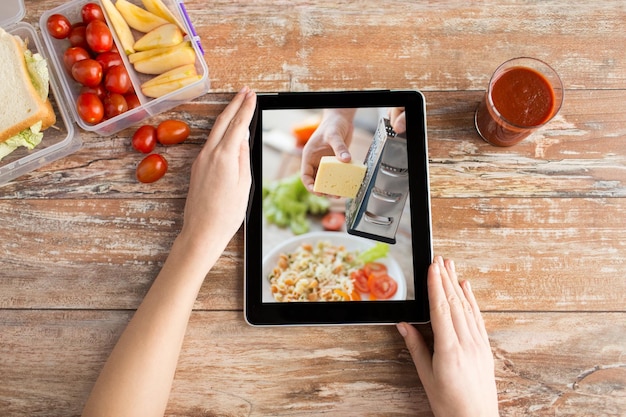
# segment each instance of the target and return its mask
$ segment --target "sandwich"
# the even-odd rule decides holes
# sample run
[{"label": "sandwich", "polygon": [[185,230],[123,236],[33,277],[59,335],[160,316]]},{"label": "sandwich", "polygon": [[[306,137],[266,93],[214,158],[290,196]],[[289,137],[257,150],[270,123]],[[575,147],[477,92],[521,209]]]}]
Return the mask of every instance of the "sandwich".
[{"label": "sandwich", "polygon": [[38,53],[32,53],[21,38],[11,35],[0,28],[0,84],[0,160],[21,145],[32,149],[41,142],[44,130],[53,125],[56,121],[55,113],[48,98],[49,90],[49,72],[46,60]]}]

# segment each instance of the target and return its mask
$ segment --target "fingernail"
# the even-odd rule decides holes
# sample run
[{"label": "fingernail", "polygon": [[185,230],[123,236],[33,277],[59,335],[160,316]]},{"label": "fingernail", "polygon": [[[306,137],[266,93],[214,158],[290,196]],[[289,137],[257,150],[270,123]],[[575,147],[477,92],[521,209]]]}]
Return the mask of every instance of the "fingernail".
[{"label": "fingernail", "polygon": [[456,272],[455,268],[455,264],[453,260],[449,260],[450,267],[453,272]]},{"label": "fingernail", "polygon": [[469,281],[465,281],[465,284],[467,288],[467,290],[471,292],[472,290],[471,286]]},{"label": "fingernail", "polygon": [[433,271],[436,275],[440,275],[440,268],[438,263],[436,262],[434,262],[432,266],[433,266]]},{"label": "fingernail", "polygon": [[343,160],[349,160],[351,157],[350,153],[346,152],[342,152],[340,155],[340,158]]},{"label": "fingernail", "polygon": [[243,94],[247,92],[249,88],[247,87],[249,86],[245,86],[240,90],[239,94]]},{"label": "fingernail", "polygon": [[406,337],[408,333],[407,334],[407,330],[403,323],[397,323],[396,326],[398,330],[402,337]]}]

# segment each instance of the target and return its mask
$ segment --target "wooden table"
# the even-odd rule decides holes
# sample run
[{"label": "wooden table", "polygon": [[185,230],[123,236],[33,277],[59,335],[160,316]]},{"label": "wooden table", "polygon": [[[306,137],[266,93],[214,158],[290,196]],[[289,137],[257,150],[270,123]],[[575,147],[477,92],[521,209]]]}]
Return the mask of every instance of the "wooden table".
[{"label": "wooden table", "polygon": [[[77,416],[105,359],[160,268],[180,226],[190,166],[220,110],[245,83],[257,91],[302,91],[355,89],[420,89],[427,99],[434,244],[436,252],[456,259],[461,276],[471,280],[485,317],[493,348],[502,416],[617,416],[626,414],[626,35],[626,7],[621,0],[442,2],[375,1],[365,2],[297,1],[185,1],[203,43],[213,82],[210,93],[150,121],[178,116],[192,124],[192,140],[165,150],[171,171],[152,186],[135,182],[133,169],[141,157],[130,148],[131,128],[106,138],[82,131],[84,148],[0,188],[0,416]],[[239,232],[204,283],[189,326],[167,414],[180,416],[359,415],[431,415],[427,400],[403,341],[394,327],[253,328],[244,323],[242,311],[242,236]],[[514,56],[533,56],[550,62],[560,74],[566,87],[564,107],[546,128],[513,148],[495,148],[480,140],[473,127],[473,112],[496,66]],[[42,12],[64,2],[60,0],[26,1],[26,21],[36,24]]]}]

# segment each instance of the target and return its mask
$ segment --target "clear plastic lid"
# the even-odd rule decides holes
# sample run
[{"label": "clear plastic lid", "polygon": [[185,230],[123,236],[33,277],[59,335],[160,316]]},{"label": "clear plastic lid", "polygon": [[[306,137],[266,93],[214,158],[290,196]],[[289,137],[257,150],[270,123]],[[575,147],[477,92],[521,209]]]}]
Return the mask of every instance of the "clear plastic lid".
[{"label": "clear plastic lid", "polygon": [[9,27],[9,26],[19,22],[24,18],[25,14],[25,6],[23,0],[3,0],[0,4],[0,27],[5,28]]}]

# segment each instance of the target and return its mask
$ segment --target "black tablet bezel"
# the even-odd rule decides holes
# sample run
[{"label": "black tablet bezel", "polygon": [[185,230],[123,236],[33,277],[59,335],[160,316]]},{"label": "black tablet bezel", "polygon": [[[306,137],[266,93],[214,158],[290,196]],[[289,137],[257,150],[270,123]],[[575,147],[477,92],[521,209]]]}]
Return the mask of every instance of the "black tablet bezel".
[{"label": "black tablet bezel", "polygon": [[[418,91],[343,91],[339,92],[317,92],[258,94],[256,113],[250,127],[251,137],[251,157],[253,182],[245,225],[244,316],[249,324],[257,326],[302,325],[379,324],[390,324],[400,322],[424,323],[429,321],[429,309],[426,280],[427,269],[432,260],[432,242],[425,105],[424,96]],[[409,160],[409,178],[414,280],[415,286],[415,300],[393,301],[375,301],[262,303],[262,248],[260,243],[262,236],[262,128],[263,110],[326,108],[358,108],[362,107],[404,107],[406,112],[407,137],[414,137],[420,140],[407,140],[407,149]]]}]

